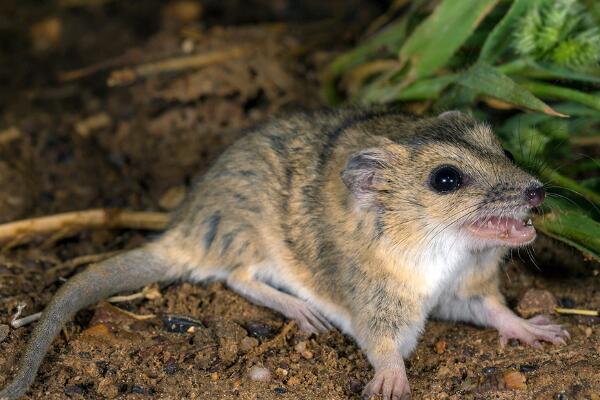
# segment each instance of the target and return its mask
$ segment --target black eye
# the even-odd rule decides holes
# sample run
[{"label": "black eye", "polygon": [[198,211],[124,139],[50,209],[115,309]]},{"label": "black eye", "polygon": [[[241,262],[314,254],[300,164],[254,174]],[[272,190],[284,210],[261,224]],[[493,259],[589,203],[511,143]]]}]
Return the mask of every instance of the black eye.
[{"label": "black eye", "polygon": [[506,150],[504,150],[504,153],[507,158],[512,162],[516,161],[515,160],[513,155],[510,151]]},{"label": "black eye", "polygon": [[430,179],[430,184],[432,188],[436,191],[440,193],[448,193],[457,190],[461,186],[462,182],[462,174],[456,167],[448,165],[444,165],[435,169],[432,173]]}]

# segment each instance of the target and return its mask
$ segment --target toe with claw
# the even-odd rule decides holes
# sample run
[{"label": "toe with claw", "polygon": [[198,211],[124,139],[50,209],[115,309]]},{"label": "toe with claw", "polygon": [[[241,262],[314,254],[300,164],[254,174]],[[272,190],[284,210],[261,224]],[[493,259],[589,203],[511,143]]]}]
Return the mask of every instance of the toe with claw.
[{"label": "toe with claw", "polygon": [[382,395],[384,400],[409,400],[411,397],[410,389],[406,373],[404,369],[385,369],[376,372],[374,377],[367,385],[362,393],[363,399],[369,399],[371,396]]},{"label": "toe with claw", "polygon": [[535,348],[539,349],[542,347],[540,341],[548,342],[554,345],[565,345],[570,337],[569,333],[560,325],[553,323],[547,316],[539,315],[529,319],[523,319],[514,315],[514,318],[506,319],[498,328],[500,335],[500,341],[503,346],[507,343],[509,339],[516,339]]}]

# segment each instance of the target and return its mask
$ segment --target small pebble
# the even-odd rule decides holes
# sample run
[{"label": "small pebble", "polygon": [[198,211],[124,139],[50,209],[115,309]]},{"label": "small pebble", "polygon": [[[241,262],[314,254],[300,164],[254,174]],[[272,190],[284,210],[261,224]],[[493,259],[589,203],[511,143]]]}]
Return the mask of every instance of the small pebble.
[{"label": "small pebble", "polygon": [[248,375],[250,379],[254,381],[267,382],[271,380],[271,375],[270,371],[266,368],[257,366],[255,365],[249,370]]},{"label": "small pebble", "polygon": [[146,392],[146,390],[139,386],[135,385],[131,387],[131,393],[140,394],[145,394]]},{"label": "small pebble", "polygon": [[310,350],[308,350],[306,341],[300,341],[300,342],[296,344],[294,348],[296,352],[298,352],[303,358],[308,359],[312,359],[314,355]]},{"label": "small pebble", "polygon": [[538,367],[537,365],[527,364],[523,364],[519,367],[519,371],[525,373],[527,373],[535,371],[539,368]]},{"label": "small pebble", "polygon": [[266,339],[270,338],[274,336],[272,328],[268,325],[264,323],[257,321],[251,321],[246,328],[249,334],[259,339]]},{"label": "small pebble", "polygon": [[584,333],[586,337],[587,338],[591,337],[591,336],[593,332],[592,328],[591,327],[587,327],[584,329]]},{"label": "small pebble", "polygon": [[186,316],[165,314],[162,318],[162,321],[167,332],[180,333],[184,333],[189,332],[190,328],[195,327],[203,327],[202,322],[192,318]]},{"label": "small pebble", "polygon": [[210,377],[212,381],[216,381],[219,380],[219,376],[220,377],[218,372],[214,372],[212,373],[211,373]]},{"label": "small pebble", "polygon": [[557,305],[557,302],[553,294],[546,290],[532,288],[532,289],[527,290],[517,305],[517,310],[523,317],[528,318],[538,314],[546,314],[553,313],[554,309]]},{"label": "small pebble", "polygon": [[287,391],[287,389],[283,387],[277,387],[273,390],[278,394],[285,394]]},{"label": "small pebble", "polygon": [[164,368],[164,372],[169,375],[171,375],[177,372],[179,368],[177,363],[174,358],[170,357],[168,360],[165,367]]},{"label": "small pebble", "polygon": [[350,391],[353,393],[361,393],[363,389],[364,385],[358,380],[354,378],[351,378],[349,384]]},{"label": "small pebble", "polygon": [[68,395],[71,394],[85,394],[85,389],[79,385],[70,385],[64,387],[64,393]]},{"label": "small pebble", "polygon": [[506,388],[510,389],[521,390],[527,389],[526,381],[526,377],[522,373],[515,371],[511,371],[504,374],[503,378]]},{"label": "small pebble", "polygon": [[186,191],[186,186],[177,186],[171,188],[160,198],[159,203],[160,207],[166,210],[172,210],[178,207],[183,201],[185,197]]},{"label": "small pebble", "polygon": [[570,308],[574,308],[576,305],[575,301],[572,298],[568,297],[561,297],[559,301],[561,307]]},{"label": "small pebble", "polygon": [[275,374],[280,378],[282,378],[288,375],[288,371],[285,369],[281,368],[277,368],[275,371]]},{"label": "small pebble", "polygon": [[442,338],[437,341],[436,341],[434,346],[435,348],[435,352],[438,354],[442,354],[445,352],[447,344],[445,340]]},{"label": "small pebble", "polygon": [[256,347],[259,343],[257,339],[253,337],[248,337],[243,338],[241,342],[240,341],[241,349],[243,352],[247,352]]},{"label": "small pebble", "polygon": [[301,382],[299,378],[295,376],[291,377],[290,377],[287,382],[287,385],[292,386],[294,386],[300,384]]},{"label": "small pebble", "polygon": [[4,324],[0,324],[0,343],[4,341],[7,337],[9,333],[9,326]]},{"label": "small pebble", "polygon": [[497,370],[497,368],[493,366],[489,366],[482,369],[482,372],[486,375],[492,374],[496,372]]},{"label": "small pebble", "polygon": [[559,393],[558,393],[556,397],[557,400],[568,400],[568,396],[563,392]]}]

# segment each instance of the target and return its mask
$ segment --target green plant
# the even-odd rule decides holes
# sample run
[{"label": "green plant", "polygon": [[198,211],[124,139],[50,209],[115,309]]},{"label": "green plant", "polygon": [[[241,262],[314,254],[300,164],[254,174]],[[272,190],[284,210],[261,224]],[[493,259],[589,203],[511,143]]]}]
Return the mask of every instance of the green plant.
[{"label": "green plant", "polygon": [[493,122],[502,141],[522,166],[537,174],[546,182],[549,194],[547,205],[533,221],[539,230],[580,250],[590,257],[600,261],[600,201],[599,182],[600,160],[589,156],[579,158],[576,154],[591,147],[600,148],[600,68],[598,64],[600,53],[600,7],[597,2],[581,0],[440,0],[431,11],[430,2],[414,1],[401,7],[399,15],[367,40],[335,60],[326,71],[323,86],[324,96],[333,104],[345,101],[364,103],[394,102],[416,112],[433,113],[449,109],[464,109]]}]

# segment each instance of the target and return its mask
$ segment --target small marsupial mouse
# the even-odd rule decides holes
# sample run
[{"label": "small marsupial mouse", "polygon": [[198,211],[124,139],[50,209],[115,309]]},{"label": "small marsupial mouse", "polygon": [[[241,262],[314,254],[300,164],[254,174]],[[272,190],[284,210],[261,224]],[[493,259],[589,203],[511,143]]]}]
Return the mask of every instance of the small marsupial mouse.
[{"label": "small marsupial mouse", "polygon": [[144,246],[94,265],[69,280],[50,301],[34,330],[12,382],[0,392],[0,399],[16,399],[29,388],[55,335],[77,311],[111,295],[161,281],[220,279],[241,296],[296,320],[303,331],[318,332],[336,327],[356,340],[376,370],[363,395],[382,394],[384,399],[409,398],[410,392],[404,362],[413,350],[428,316],[497,328],[502,342],[512,337],[538,348],[541,341],[564,345],[570,334],[541,315],[525,321],[505,306],[498,282],[499,265],[508,248],[528,245],[537,235],[531,223],[524,223],[530,210],[544,201],[543,185],[511,161],[488,126],[454,110],[429,119],[412,117],[388,108],[349,108],[296,114],[264,124],[233,144],[198,182],[164,234]]}]

